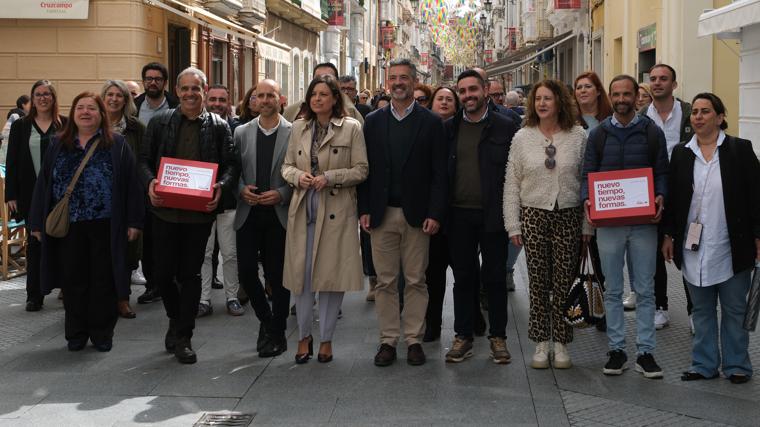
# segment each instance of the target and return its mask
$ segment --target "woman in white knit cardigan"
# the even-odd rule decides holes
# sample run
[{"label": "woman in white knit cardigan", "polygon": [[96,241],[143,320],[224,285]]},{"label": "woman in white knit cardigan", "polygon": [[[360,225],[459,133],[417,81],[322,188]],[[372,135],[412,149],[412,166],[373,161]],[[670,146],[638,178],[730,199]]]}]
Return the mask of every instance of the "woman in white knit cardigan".
[{"label": "woman in white knit cardigan", "polygon": [[504,189],[504,212],[505,226],[512,242],[519,246],[524,245],[528,267],[530,301],[529,338],[538,344],[530,366],[539,369],[548,368],[551,362],[555,368],[568,368],[572,366],[566,345],[572,341],[572,328],[562,320],[562,306],[577,271],[579,248],[582,232],[585,240],[593,232],[583,219],[580,196],[581,170],[586,141],[586,135],[582,127],[576,125],[575,105],[569,92],[563,83],[555,80],[544,80],[534,86],[528,98],[525,125],[513,138],[509,156]]}]

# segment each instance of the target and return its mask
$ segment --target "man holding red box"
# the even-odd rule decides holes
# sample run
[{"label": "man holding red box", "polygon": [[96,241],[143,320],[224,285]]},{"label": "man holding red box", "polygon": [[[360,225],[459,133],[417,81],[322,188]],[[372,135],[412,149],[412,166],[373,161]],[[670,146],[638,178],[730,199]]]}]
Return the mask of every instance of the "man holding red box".
[{"label": "man holding red box", "polygon": [[[178,75],[176,90],[181,102],[178,108],[165,111],[152,118],[147,128],[140,156],[141,175],[151,201],[153,217],[154,276],[161,289],[164,305],[170,320],[164,347],[182,363],[194,363],[198,360],[190,344],[201,294],[201,268],[211,227],[217,213],[222,190],[236,182],[238,168],[235,163],[234,148],[228,123],[216,114],[205,111],[204,100],[208,88],[205,73],[191,66]],[[213,198],[206,203],[204,212],[169,207],[168,199],[156,193],[157,175],[162,158],[172,158],[220,165],[213,188]]]},{"label": "man holding red box", "polygon": [[648,117],[636,115],[635,104],[638,87],[636,80],[629,75],[619,75],[611,81],[609,91],[614,113],[590,133],[586,149],[582,176],[581,197],[584,201],[587,220],[591,223],[591,205],[589,190],[589,173],[646,168],[651,168],[653,174],[656,215],[646,223],[640,219],[628,223],[634,225],[602,226],[597,229],[597,240],[602,267],[606,282],[605,303],[609,349],[609,360],[602,371],[606,375],[621,375],[626,368],[627,357],[625,351],[625,326],[622,297],[623,291],[623,269],[627,251],[633,272],[632,288],[636,293],[637,356],[635,369],[647,378],[662,378],[663,374],[652,355],[656,344],[654,320],[655,310],[654,281],[657,247],[657,224],[661,217],[666,194],[668,161],[664,134]]}]

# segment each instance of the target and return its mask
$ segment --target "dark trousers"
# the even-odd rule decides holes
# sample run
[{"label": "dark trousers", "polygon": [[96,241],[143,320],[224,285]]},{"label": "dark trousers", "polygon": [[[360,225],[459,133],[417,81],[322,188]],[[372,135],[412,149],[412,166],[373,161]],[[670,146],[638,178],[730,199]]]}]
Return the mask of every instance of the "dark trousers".
[{"label": "dark trousers", "polygon": [[[274,337],[283,337],[286,329],[286,320],[289,313],[290,292],[282,286],[283,276],[286,232],[278,220],[273,208],[254,208],[250,212],[243,225],[236,234],[239,280],[249,298],[258,319],[267,326],[267,333]],[[259,251],[261,251],[264,273],[272,291],[272,306],[270,307],[266,294],[258,278],[258,269]]]},{"label": "dark trousers", "polygon": [[117,308],[117,296],[112,265],[110,230],[110,220],[83,221],[72,223],[66,236],[60,240],[59,251],[61,274],[61,286],[64,292],[65,326],[65,336],[67,340],[86,340],[90,338],[93,343],[103,343],[111,340],[118,317]]},{"label": "dark trousers", "polygon": [[142,271],[146,280],[145,289],[153,289],[159,287],[153,278],[155,266],[154,259],[153,229],[154,215],[148,210],[146,210],[144,225],[142,236],[143,245],[142,252]]},{"label": "dark trousers", "polygon": [[[508,239],[506,231],[486,232],[484,227],[482,210],[473,209],[451,208],[449,219],[449,244],[452,268],[454,276],[454,301],[455,323],[454,328],[457,335],[472,338],[474,313],[477,305],[473,306],[473,295],[477,295],[480,284],[479,278],[487,289],[489,308],[489,335],[493,337],[506,337],[507,313],[506,267],[508,253]],[[478,258],[478,247],[482,257],[482,267]]]},{"label": "dark trousers", "polygon": [[446,274],[449,264],[450,255],[447,235],[440,232],[430,237],[430,242],[428,266],[426,272],[426,278],[428,289],[429,299],[426,314],[426,324],[427,328],[432,328],[437,331],[441,330],[442,322],[442,311],[445,294],[446,280]]},{"label": "dark trousers", "polygon": [[153,278],[160,289],[164,306],[168,317],[174,321],[177,329],[176,333],[179,339],[190,339],[193,333],[201,292],[201,269],[205,256],[206,244],[210,234],[212,222],[194,224],[166,222],[153,215],[153,226],[154,272]]},{"label": "dark trousers", "polygon": [[26,232],[27,246],[26,253],[27,271],[26,284],[27,302],[32,301],[42,304],[43,300],[43,296],[41,292],[40,273],[41,251],[41,242],[32,236],[29,227],[26,227]]},{"label": "dark trousers", "polygon": [[360,230],[360,243],[362,259],[363,271],[364,275],[370,277],[375,277],[376,273],[374,267],[372,257],[371,243],[371,239],[370,234],[365,232],[364,230]]}]

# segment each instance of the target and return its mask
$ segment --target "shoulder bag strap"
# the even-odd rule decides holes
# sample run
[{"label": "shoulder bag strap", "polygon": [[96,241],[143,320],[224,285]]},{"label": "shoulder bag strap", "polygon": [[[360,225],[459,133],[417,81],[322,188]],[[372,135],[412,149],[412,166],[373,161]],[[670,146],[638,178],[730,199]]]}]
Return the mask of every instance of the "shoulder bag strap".
[{"label": "shoulder bag strap", "polygon": [[64,197],[70,197],[71,194],[84,168],[93,154],[99,143],[101,139],[97,138],[92,145],[85,155],[68,186]]}]

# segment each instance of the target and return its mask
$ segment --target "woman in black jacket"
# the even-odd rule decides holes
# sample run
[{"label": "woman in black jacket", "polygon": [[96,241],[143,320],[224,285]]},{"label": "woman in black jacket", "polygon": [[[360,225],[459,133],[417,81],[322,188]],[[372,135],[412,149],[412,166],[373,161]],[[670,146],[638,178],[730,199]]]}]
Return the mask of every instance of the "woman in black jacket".
[{"label": "woman in black jacket", "polygon": [[[29,114],[22,119],[14,122],[10,130],[6,163],[5,201],[10,211],[18,221],[27,220],[35,185],[50,139],[66,122],[66,118],[59,115],[59,109],[56,90],[48,80],[39,80],[33,84],[31,91],[32,104]],[[26,311],[39,311],[42,307],[44,298],[40,288],[40,247],[39,242],[29,237],[29,229],[27,224],[27,280],[26,284],[27,294]]]},{"label": "woman in black jacket", "polygon": [[[105,106],[99,95],[85,91],[73,100],[70,114],[71,118],[59,136],[53,140],[49,148],[35,188],[29,221],[32,234],[42,242],[41,271],[42,290],[48,290],[52,278],[59,280],[65,292],[65,334],[70,352],[83,349],[89,338],[98,351],[111,351],[113,332],[117,319],[117,298],[129,293],[129,268],[127,264],[127,242],[138,238],[145,214],[144,191],[138,180],[134,154],[122,136],[111,132]],[[64,237],[58,238],[46,235],[46,217],[63,197],[85,155],[97,143],[92,156],[86,164],[70,195],[69,206],[69,230]]]},{"label": "woman in black jacket", "polygon": [[[674,147],[670,163],[669,182],[670,207],[665,213],[664,223],[666,234],[661,251],[667,261],[675,260],[676,266],[681,270],[693,303],[694,334],[691,367],[680,378],[685,381],[717,378],[720,366],[725,377],[735,384],[747,382],[753,373],[748,351],[749,335],[742,325],[746,307],[746,297],[751,281],[751,271],[760,255],[760,164],[749,141],[726,135],[725,108],[720,98],[710,93],[702,93],[695,96],[690,114],[691,123],[695,133],[691,140]],[[721,306],[720,334],[718,329],[717,300]]]}]

